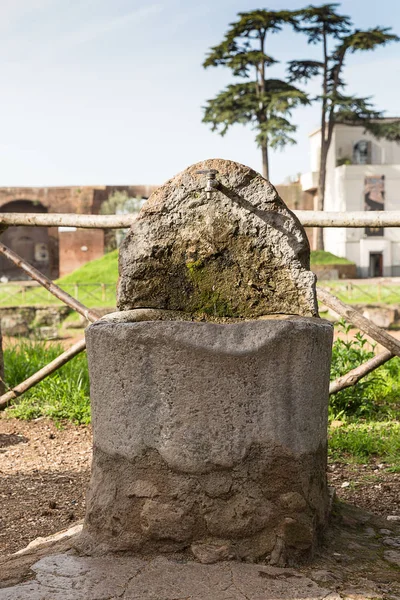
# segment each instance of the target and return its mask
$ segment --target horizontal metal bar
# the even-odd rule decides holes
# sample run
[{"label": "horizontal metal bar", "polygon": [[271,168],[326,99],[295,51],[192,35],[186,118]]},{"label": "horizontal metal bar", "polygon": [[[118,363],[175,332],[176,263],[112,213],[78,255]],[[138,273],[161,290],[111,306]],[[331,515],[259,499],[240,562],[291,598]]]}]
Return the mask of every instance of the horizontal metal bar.
[{"label": "horizontal metal bar", "polygon": [[[108,229],[129,228],[137,217],[133,214],[125,215],[96,215],[64,213],[50,214],[28,213],[0,213],[0,226],[31,226],[93,228]],[[400,211],[364,211],[342,212],[308,211],[293,211],[305,227],[340,227],[349,228],[378,227],[400,227]]]},{"label": "horizontal metal bar", "polygon": [[301,211],[293,211],[304,226],[313,227],[342,227],[349,228],[378,227],[400,227],[400,211],[363,211],[341,212],[311,211]]},{"label": "horizontal metal bar", "polygon": [[133,214],[127,215],[95,215],[67,213],[42,213],[0,213],[0,228],[2,225],[9,226],[26,226],[65,227],[89,228],[110,229],[129,228],[137,216]]}]

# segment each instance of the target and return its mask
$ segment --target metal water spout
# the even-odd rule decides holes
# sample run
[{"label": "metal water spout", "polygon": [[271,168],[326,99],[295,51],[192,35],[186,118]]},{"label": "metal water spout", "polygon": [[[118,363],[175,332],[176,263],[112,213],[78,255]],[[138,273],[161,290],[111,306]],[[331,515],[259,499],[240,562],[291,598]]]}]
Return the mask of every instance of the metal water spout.
[{"label": "metal water spout", "polygon": [[206,169],[202,170],[196,171],[197,174],[203,174],[207,175],[207,180],[206,187],[203,189],[206,193],[207,199],[210,200],[211,198],[211,194],[217,191],[220,187],[220,183],[215,176],[220,172],[215,169]]}]

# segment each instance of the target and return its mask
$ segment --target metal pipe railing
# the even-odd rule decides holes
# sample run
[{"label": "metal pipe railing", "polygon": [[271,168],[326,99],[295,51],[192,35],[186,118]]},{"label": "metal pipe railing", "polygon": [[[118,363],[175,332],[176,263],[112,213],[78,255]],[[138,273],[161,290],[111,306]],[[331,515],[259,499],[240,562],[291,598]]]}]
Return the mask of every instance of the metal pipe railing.
[{"label": "metal pipe railing", "polygon": [[[122,215],[97,215],[62,213],[54,214],[40,213],[0,213],[0,227],[17,226],[29,226],[93,228],[110,229],[129,228],[136,218],[136,214]],[[354,228],[375,227],[400,227],[400,211],[368,211],[334,212],[299,210],[293,212],[305,227],[336,227]]]}]

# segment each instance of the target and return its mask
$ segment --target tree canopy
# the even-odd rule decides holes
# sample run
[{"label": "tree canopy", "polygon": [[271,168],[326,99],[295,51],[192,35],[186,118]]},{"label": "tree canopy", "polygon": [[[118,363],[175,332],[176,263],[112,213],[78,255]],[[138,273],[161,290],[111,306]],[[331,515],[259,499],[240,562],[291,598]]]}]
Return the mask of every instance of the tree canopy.
[{"label": "tree canopy", "polygon": [[293,134],[297,128],[289,120],[293,109],[299,105],[308,103],[308,96],[292,84],[283,80],[266,78],[267,68],[278,61],[266,53],[266,43],[268,34],[280,32],[285,24],[297,27],[296,11],[270,11],[261,9],[238,14],[238,20],[230,25],[223,40],[219,45],[212,47],[203,64],[204,68],[222,66],[229,68],[234,76],[245,80],[238,83],[230,84],[214,98],[208,101],[204,109],[203,122],[212,125],[212,130],[224,135],[233,124],[250,125],[256,132],[256,142],[262,150],[263,166],[263,173],[265,177],[269,176],[268,148],[281,148],[288,144],[296,143]]},{"label": "tree canopy", "polygon": [[[289,62],[288,72],[290,83],[307,82],[317,76],[321,77],[321,93],[314,99],[321,103],[321,147],[319,177],[317,196],[317,209],[323,210],[324,206],[327,156],[335,124],[360,125],[377,137],[384,137],[392,141],[400,141],[400,121],[383,119],[384,113],[373,106],[370,97],[362,97],[345,94],[346,83],[343,77],[343,71],[347,56],[360,51],[370,51],[400,39],[387,28],[378,26],[367,30],[353,29],[353,25],[349,16],[338,14],[338,3],[330,3],[319,6],[311,5],[297,13],[296,30],[305,34],[310,44],[321,46],[321,60],[294,60]],[[320,228],[316,242],[317,249],[323,249],[323,233]]]}]

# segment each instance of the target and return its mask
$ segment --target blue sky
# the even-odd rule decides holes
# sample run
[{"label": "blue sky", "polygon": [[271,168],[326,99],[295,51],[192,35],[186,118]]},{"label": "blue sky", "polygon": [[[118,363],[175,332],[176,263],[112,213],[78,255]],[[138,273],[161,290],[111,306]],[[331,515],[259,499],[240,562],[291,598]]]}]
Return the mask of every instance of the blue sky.
[{"label": "blue sky", "polygon": [[[261,170],[261,158],[251,130],[236,125],[223,139],[201,122],[203,105],[231,80],[228,71],[222,68],[204,70],[201,65],[208,48],[218,43],[237,12],[256,8],[295,9],[308,3],[297,0],[272,0],[266,5],[250,0],[147,0],[0,0],[0,115],[0,186],[21,186],[161,183],[194,162],[213,157],[233,159]],[[400,71],[400,42],[378,51],[351,56],[345,71],[349,92],[373,96],[377,106],[391,115],[399,115]],[[271,181],[276,184],[309,168],[308,134],[319,122],[318,106],[296,110],[292,118],[298,126],[297,145],[271,155]],[[396,0],[343,0],[341,10],[352,17],[357,27],[390,26],[400,35],[400,3]],[[282,63],[269,69],[270,77],[283,77],[286,60],[318,56],[318,48],[308,46],[304,37],[288,30],[271,37],[268,52]]]}]

